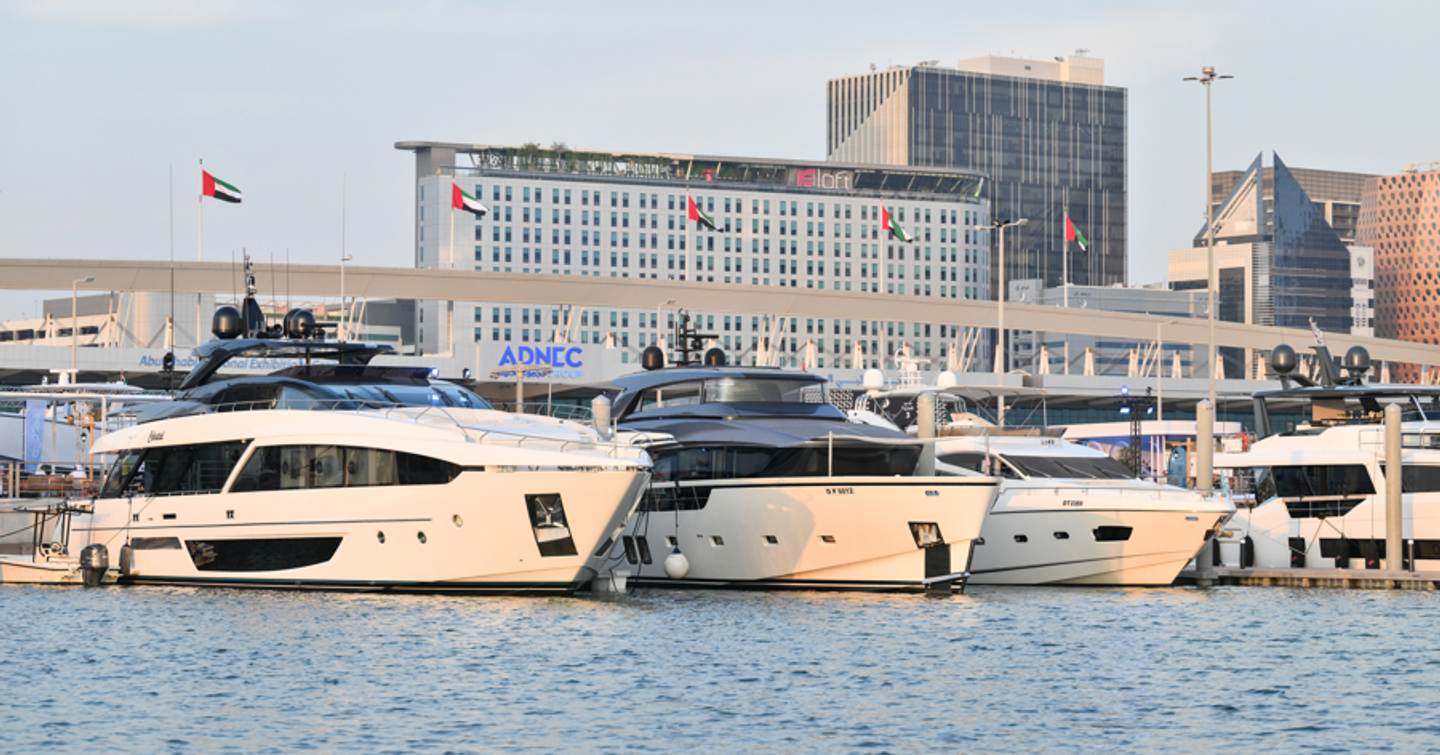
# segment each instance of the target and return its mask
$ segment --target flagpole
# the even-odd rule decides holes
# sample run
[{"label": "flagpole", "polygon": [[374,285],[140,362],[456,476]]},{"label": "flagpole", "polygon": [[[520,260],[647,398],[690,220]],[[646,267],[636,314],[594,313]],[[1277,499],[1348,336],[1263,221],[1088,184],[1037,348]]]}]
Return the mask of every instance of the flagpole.
[{"label": "flagpole", "polygon": [[[1064,223],[1062,227],[1062,295],[1063,299],[1062,306],[1067,309],[1069,308],[1069,275],[1070,269],[1068,261],[1068,249],[1069,245],[1068,236],[1068,229],[1070,221],[1068,214],[1068,205],[1064,209]],[[1064,344],[1064,374],[1068,375],[1070,367],[1070,335],[1066,334]]]},{"label": "flagpole", "polygon": [[[203,215],[204,183],[203,176],[204,172],[203,163],[203,158],[198,162],[202,171],[202,188],[197,197],[197,262],[203,262]],[[196,294],[195,315],[195,325],[194,337],[196,347],[200,344],[202,329],[202,294],[197,290]]]},{"label": "flagpole", "polygon": [[[458,183],[456,176],[452,176],[452,197],[450,213],[450,224],[448,261],[450,269],[455,269],[455,211],[453,199],[453,191]],[[447,307],[446,327],[447,327],[446,341],[449,347],[449,351],[453,358],[455,351],[455,337],[453,319],[453,313],[454,301],[451,299],[446,301]],[[439,338],[436,345],[440,343]]]}]

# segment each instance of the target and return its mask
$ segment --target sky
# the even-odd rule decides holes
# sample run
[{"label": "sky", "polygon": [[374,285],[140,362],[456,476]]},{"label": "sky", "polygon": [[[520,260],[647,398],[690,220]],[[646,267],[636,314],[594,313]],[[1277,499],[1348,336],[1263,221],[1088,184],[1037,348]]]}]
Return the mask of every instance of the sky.
[{"label": "sky", "polygon": [[[821,160],[825,155],[825,81],[878,66],[996,54],[1047,59],[1083,48],[1105,61],[1107,83],[1129,89],[1130,282],[1163,280],[1166,250],[1184,245],[1202,222],[1205,192],[1203,98],[1200,86],[1180,80],[1209,64],[1237,78],[1215,85],[1215,169],[1242,169],[1260,151],[1278,151],[1289,166],[1381,173],[1440,157],[1440,97],[1435,96],[1440,53],[1424,30],[1440,27],[1440,4],[1413,2],[1142,2],[909,3],[645,2],[272,2],[268,0],[0,0],[0,257],[169,258],[173,175],[174,255],[195,259],[198,161],[245,192],[243,205],[206,206],[205,258],[224,261],[244,247],[261,261],[334,262],[340,255],[343,184],[347,249],[359,264],[407,266],[413,263],[413,156],[392,148],[397,140],[432,140],[500,144],[564,142],[575,147]],[[35,316],[38,294],[0,299],[0,318]]]}]

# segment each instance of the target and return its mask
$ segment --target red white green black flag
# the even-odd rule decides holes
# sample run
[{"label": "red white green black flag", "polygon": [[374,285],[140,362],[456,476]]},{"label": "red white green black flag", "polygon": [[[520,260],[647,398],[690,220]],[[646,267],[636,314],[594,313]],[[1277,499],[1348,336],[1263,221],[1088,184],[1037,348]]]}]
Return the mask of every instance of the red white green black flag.
[{"label": "red white green black flag", "polygon": [[1065,237],[1067,242],[1076,242],[1081,251],[1088,251],[1088,239],[1079,230],[1074,224],[1067,211],[1065,215]]},{"label": "red white green black flag", "polygon": [[478,218],[482,218],[488,213],[488,209],[475,197],[465,192],[458,184],[452,181],[452,210],[459,209],[467,211],[473,214]]},{"label": "red white green black flag", "polygon": [[231,203],[240,203],[242,199],[242,192],[235,186],[215,177],[207,171],[202,169],[202,196],[212,198]]},{"label": "red white green black flag", "polygon": [[887,232],[895,239],[906,243],[914,241],[916,239],[910,234],[894,220],[887,208],[882,207],[882,228]]},{"label": "red white green black flag", "polygon": [[713,231],[717,229],[713,216],[705,212],[700,206],[693,196],[687,194],[688,219],[696,222],[701,226]]}]

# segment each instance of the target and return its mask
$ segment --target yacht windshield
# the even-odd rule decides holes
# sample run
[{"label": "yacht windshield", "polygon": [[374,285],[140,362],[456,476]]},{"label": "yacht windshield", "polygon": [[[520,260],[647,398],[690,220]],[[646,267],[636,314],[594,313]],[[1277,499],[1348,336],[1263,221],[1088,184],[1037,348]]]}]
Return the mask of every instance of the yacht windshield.
[{"label": "yacht windshield", "polygon": [[726,404],[749,403],[784,404],[826,404],[826,384],[820,381],[734,377],[726,377],[679,383],[647,389],[642,393],[636,406],[636,412],[655,408],[714,403]]},{"label": "yacht windshield", "polygon": [[1027,476],[1033,478],[1123,479],[1133,479],[1134,475],[1123,464],[1109,457],[1054,457],[1006,455],[1004,459]]},{"label": "yacht windshield", "polygon": [[705,381],[703,395],[706,403],[789,403],[812,404],[825,402],[825,383],[794,380],[761,379],[734,377],[724,377]]},{"label": "yacht windshield", "polygon": [[349,398],[375,405],[439,406],[484,409],[492,408],[489,403],[469,390],[453,385],[435,383],[428,385],[368,385],[346,386],[339,389]]}]

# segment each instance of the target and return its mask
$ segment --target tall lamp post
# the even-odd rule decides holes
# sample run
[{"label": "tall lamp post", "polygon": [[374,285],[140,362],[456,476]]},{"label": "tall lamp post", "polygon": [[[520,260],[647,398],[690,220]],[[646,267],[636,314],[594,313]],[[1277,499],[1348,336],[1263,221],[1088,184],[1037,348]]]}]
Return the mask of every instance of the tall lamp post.
[{"label": "tall lamp post", "polygon": [[72,289],[71,366],[71,379],[74,383],[78,381],[78,285],[91,283],[95,280],[94,275],[72,280]]},{"label": "tall lamp post", "polygon": [[[1006,280],[1006,267],[1005,230],[1010,227],[1024,226],[1028,223],[1027,217],[1018,219],[994,221],[978,228],[998,231],[997,245],[998,253],[997,329],[996,350],[994,366],[998,388],[1004,389],[1006,335],[1005,318]],[[1000,428],[1005,426],[1005,401],[1003,393],[997,392],[997,421]]]},{"label": "tall lamp post", "polygon": [[1218,353],[1216,342],[1216,321],[1218,305],[1218,286],[1214,250],[1213,169],[1212,86],[1213,81],[1234,78],[1230,75],[1217,75],[1213,66],[1204,66],[1199,77],[1184,77],[1184,81],[1199,82],[1205,90],[1206,154],[1205,217],[1207,225],[1207,282],[1209,343],[1208,348],[1208,397],[1212,407],[1216,407],[1216,372]]}]

